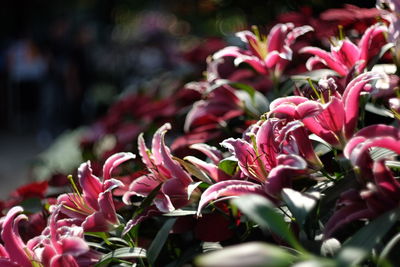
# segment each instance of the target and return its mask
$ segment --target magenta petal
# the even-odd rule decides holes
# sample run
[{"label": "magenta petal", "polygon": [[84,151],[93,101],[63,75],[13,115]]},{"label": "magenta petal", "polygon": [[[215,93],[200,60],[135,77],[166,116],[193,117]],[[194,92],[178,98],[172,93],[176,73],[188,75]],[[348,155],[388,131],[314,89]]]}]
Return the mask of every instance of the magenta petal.
[{"label": "magenta petal", "polygon": [[80,210],[76,207],[76,203],[81,203],[82,201],[82,197],[75,193],[67,193],[59,196],[58,195],[57,201],[57,205],[58,203],[61,207],[61,212],[71,218],[79,219],[80,220],[84,220],[87,216],[81,212],[78,211]]},{"label": "magenta petal", "polygon": [[257,38],[252,32],[248,31],[243,31],[236,33],[236,36],[240,38],[241,40],[247,44],[248,48],[251,52],[254,55],[258,58],[262,59],[263,58],[263,54],[258,50],[260,49],[259,42],[257,39]]},{"label": "magenta petal", "polygon": [[323,105],[323,111],[319,114],[317,116],[318,120],[324,128],[329,130],[337,134],[341,134],[342,129],[344,125],[345,117],[345,112],[343,104],[341,100],[340,100],[336,97],[332,97],[328,104]]},{"label": "magenta petal", "polygon": [[231,138],[224,140],[220,145],[226,148],[238,159],[238,163],[239,167],[243,173],[249,177],[252,177],[256,179],[258,178],[256,177],[248,171],[248,166],[253,164],[256,162],[257,156],[255,153],[254,148],[248,143],[240,139],[235,139]]},{"label": "magenta petal", "polygon": [[194,144],[190,146],[191,149],[195,149],[201,152],[211,159],[213,163],[217,165],[223,158],[222,153],[216,148],[203,143],[197,143],[199,144]]},{"label": "magenta petal", "polygon": [[333,56],[348,67],[349,69],[353,67],[359,59],[360,55],[360,53],[359,48],[350,41],[348,40],[342,40],[344,41],[340,41],[340,45],[336,47],[334,45],[331,49]]},{"label": "magenta petal", "polygon": [[277,108],[281,105],[286,103],[290,104],[294,104],[296,106],[307,101],[309,101],[309,99],[301,96],[290,96],[286,97],[282,97],[278,98],[271,102],[269,107],[271,111]]},{"label": "magenta petal", "polygon": [[367,62],[368,58],[368,54],[370,53],[370,46],[371,48],[373,38],[378,35],[382,33],[387,32],[387,27],[383,25],[377,24],[370,26],[365,32],[362,37],[358,45],[360,49],[360,59],[365,61],[363,62]]},{"label": "magenta petal", "polygon": [[0,258],[6,257],[7,259],[9,256],[7,252],[2,244],[0,244]]},{"label": "magenta petal", "polygon": [[113,202],[111,192],[104,192],[99,195],[99,199],[98,201],[100,209],[88,216],[82,224],[85,231],[96,232],[109,231],[114,225],[119,223],[116,214],[115,207]]},{"label": "magenta petal", "polygon": [[104,214],[100,212],[96,212],[88,216],[82,224],[83,229],[87,232],[106,232],[110,230],[110,225],[104,218]]},{"label": "magenta petal", "polygon": [[108,158],[105,163],[103,167],[103,176],[104,180],[110,179],[111,177],[112,171],[118,166],[124,162],[128,160],[136,158],[135,157],[135,155],[131,153],[121,152],[122,153],[117,153]]},{"label": "magenta petal", "polygon": [[239,196],[244,194],[253,193],[262,194],[264,193],[262,189],[261,185],[253,183],[248,181],[234,180],[230,180],[228,181],[223,181],[212,185],[204,191],[201,197],[197,213],[199,215],[204,206],[213,201],[221,197],[232,197]]},{"label": "magenta petal", "polygon": [[332,234],[345,225],[356,220],[362,219],[369,218],[373,217],[373,212],[369,210],[363,202],[357,202],[359,203],[354,203],[348,206],[346,206],[338,210],[329,220],[325,225],[324,234],[324,239],[328,239]]},{"label": "magenta petal", "polygon": [[278,155],[278,161],[277,166],[270,171],[267,181],[264,188],[267,193],[275,198],[280,196],[281,192],[283,188],[291,188],[292,180],[306,173],[307,164],[304,159],[299,156],[295,155]]},{"label": "magenta petal", "polygon": [[323,64],[326,65],[326,62],[324,60],[317,56],[313,56],[309,58],[308,59],[305,65],[307,70],[311,71],[315,69],[319,64]]},{"label": "magenta petal", "polygon": [[320,58],[333,70],[337,72],[341,75],[344,76],[346,75],[348,71],[341,62],[335,61],[337,60],[333,58],[331,54],[319,48],[315,47],[304,47],[298,52],[303,53],[309,53],[319,57]]},{"label": "magenta petal", "polygon": [[[265,62],[257,57],[253,56],[242,55],[237,57],[236,57],[234,61],[235,65],[238,65],[243,62],[248,64],[255,69],[255,71],[259,72],[261,74],[266,74],[267,72]],[[279,55],[274,54],[270,59],[271,60],[279,58]]]},{"label": "magenta petal", "polygon": [[323,107],[319,102],[310,100],[309,101],[299,104],[297,108],[297,119],[301,120],[302,119],[313,116],[317,115],[323,111]]},{"label": "magenta petal", "polygon": [[57,255],[52,258],[49,266],[54,267],[79,267],[79,265],[76,260],[72,255],[68,255],[60,254],[62,255]]},{"label": "magenta petal", "polygon": [[393,176],[391,172],[385,165],[383,160],[378,161],[374,162],[373,166],[373,170],[375,181],[378,187],[378,190],[382,192],[386,198],[393,199],[393,200],[398,199],[398,198],[400,194],[400,184]]},{"label": "magenta petal", "polygon": [[87,202],[92,208],[97,209],[98,209],[98,205],[97,200],[99,195],[102,191],[103,184],[101,182],[98,177],[94,176],[90,164],[89,160],[87,163],[82,163],[78,170],[78,178],[83,192],[83,196]]},{"label": "magenta petal", "polygon": [[147,168],[154,168],[152,161],[149,156],[148,151],[149,151],[145,144],[144,138],[143,137],[143,133],[141,133],[138,138],[138,148],[139,154],[141,158],[143,163],[145,164]]},{"label": "magenta petal", "polygon": [[130,184],[129,189],[123,196],[123,200],[126,205],[131,204],[130,199],[131,196],[136,195],[140,196],[145,197],[162,182],[155,178],[153,174],[147,174],[136,179]]},{"label": "magenta petal", "polygon": [[344,150],[344,154],[346,158],[349,158],[351,153],[357,145],[369,138],[381,137],[383,136],[392,137],[396,139],[400,139],[400,130],[392,126],[385,125],[381,124],[375,124],[377,125],[373,125],[366,127],[362,128],[361,130],[356,133],[355,137],[354,137],[348,141]]},{"label": "magenta petal", "polygon": [[282,118],[282,114],[286,115],[283,117],[285,118],[292,119],[296,119],[297,117],[297,108],[294,104],[288,103],[282,103],[282,104],[278,106],[272,110],[270,110],[269,115],[273,115],[278,118]]},{"label": "magenta petal", "polygon": [[157,208],[160,212],[165,213],[171,212],[175,210],[175,208],[169,196],[165,194],[161,193],[159,193],[154,200],[154,203]]},{"label": "magenta petal", "polygon": [[153,136],[152,143],[152,152],[155,165],[163,165],[164,163],[164,159],[162,155],[161,149],[165,148],[165,145],[163,145],[164,140],[164,136],[167,131],[171,129],[171,125],[170,123],[166,123],[160,127],[155,133]]},{"label": "magenta petal", "polygon": [[229,47],[224,48],[221,50],[217,52],[213,55],[213,59],[216,60],[225,57],[239,57],[243,56],[243,51],[237,47],[233,46],[229,46]]},{"label": "magenta petal", "polygon": [[163,140],[162,138],[161,143],[162,141],[160,150],[163,164],[171,173],[172,177],[175,177],[179,179],[183,184],[188,185],[193,181],[188,173],[185,171],[183,169],[177,162],[173,160],[168,148],[166,146],[164,142],[164,138]]},{"label": "magenta petal", "polygon": [[393,151],[398,154],[400,154],[400,140],[396,140],[391,137],[376,137],[378,138],[368,139],[364,142],[354,148],[350,155],[350,161],[356,166],[360,166],[361,170],[370,171],[368,165],[371,161],[369,153],[369,149],[373,147],[379,147],[386,148]]},{"label": "magenta petal", "polygon": [[154,215],[159,215],[160,213],[159,209],[158,209],[153,205],[146,208],[143,213],[142,213],[129,221],[128,222],[125,227],[122,234],[125,235],[129,232],[132,228],[133,227],[139,223],[140,223],[146,219]]},{"label": "magenta petal", "polygon": [[368,82],[383,77],[378,73],[368,72],[360,75],[349,83],[344,92],[342,101],[343,101],[346,114],[345,127],[345,137],[349,139],[354,133],[356,126],[358,118],[359,102],[359,98],[360,94]]},{"label": "magenta petal", "polygon": [[23,207],[17,206],[10,209],[7,214],[3,222],[3,228],[1,234],[2,239],[4,243],[4,247],[8,254],[11,260],[16,262],[24,267],[31,267],[32,265],[25,251],[26,246],[19,235],[18,230],[18,222],[22,219],[27,219],[25,215],[18,216],[19,213],[23,212]]},{"label": "magenta petal", "polygon": [[72,255],[72,256],[76,257],[83,254],[88,252],[90,248],[89,247],[88,245],[82,238],[74,236],[70,236],[70,237],[63,238],[61,241],[62,250],[64,254]]},{"label": "magenta petal", "polygon": [[287,60],[290,60],[291,58],[291,56],[285,56],[277,51],[273,51],[269,53],[265,59],[265,64],[267,68],[271,68],[277,64],[277,62],[283,58]]},{"label": "magenta petal", "polygon": [[14,262],[9,259],[4,258],[0,258],[0,266],[5,267],[20,267],[22,266],[18,263]]},{"label": "magenta petal", "polygon": [[314,30],[311,26],[307,25],[303,25],[305,26],[296,27],[291,30],[287,35],[285,42],[285,44],[289,46],[293,44],[296,39],[300,36],[305,34],[306,33]]},{"label": "magenta petal", "polygon": [[288,24],[276,24],[270,31],[267,38],[268,42],[268,53],[270,53],[274,51],[278,51],[279,52],[283,46],[287,35],[287,32],[293,28],[295,26],[291,23],[286,23]]},{"label": "magenta petal", "polygon": [[337,136],[330,131],[322,127],[319,121],[312,117],[308,117],[302,120],[302,121],[306,127],[308,129],[315,134],[320,137],[333,146],[339,146],[340,144],[339,140],[338,140]]}]

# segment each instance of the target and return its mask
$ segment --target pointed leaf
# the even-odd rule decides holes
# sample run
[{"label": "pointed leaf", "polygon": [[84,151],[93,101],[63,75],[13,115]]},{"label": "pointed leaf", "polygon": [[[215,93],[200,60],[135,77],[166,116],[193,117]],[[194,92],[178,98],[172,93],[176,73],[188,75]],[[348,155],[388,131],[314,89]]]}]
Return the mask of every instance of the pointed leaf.
[{"label": "pointed leaf", "polygon": [[238,160],[233,156],[231,156],[220,161],[218,165],[219,169],[223,170],[226,173],[230,175],[234,175],[237,169],[238,164]]},{"label": "pointed leaf", "polygon": [[290,230],[282,215],[277,213],[275,210],[274,204],[264,197],[257,195],[253,194],[249,194],[233,200],[233,203],[238,206],[239,209],[252,220],[258,224],[264,231],[271,231],[279,236],[285,240],[296,249],[300,251],[305,252],[304,248],[300,244]]},{"label": "pointed leaf", "polygon": [[155,237],[148,250],[147,255],[148,259],[151,264],[151,266],[155,266],[154,264],[156,261],[158,256],[168,237],[170,231],[175,223],[176,219],[178,218],[170,218],[166,220],[166,221]]},{"label": "pointed leaf", "polygon": [[337,257],[337,260],[352,266],[359,263],[370,253],[373,248],[381,242],[383,238],[391,228],[393,224],[399,220],[400,216],[400,209],[396,209],[388,212],[382,215],[376,219],[372,221],[367,225],[362,228],[354,235],[348,240],[344,244]]},{"label": "pointed leaf", "polygon": [[113,251],[104,255],[101,259],[95,266],[98,267],[108,266],[110,262],[114,259],[121,259],[142,258],[146,258],[146,251],[145,249],[136,247],[137,248],[127,247],[123,247],[125,248],[120,248]]},{"label": "pointed leaf", "polygon": [[208,267],[221,266],[231,267],[254,266],[274,267],[277,266],[291,266],[295,260],[295,256],[277,246],[273,246],[265,243],[255,242],[250,242],[248,243],[242,244],[229,247],[200,256],[195,260],[196,266]]},{"label": "pointed leaf", "polygon": [[316,192],[310,194],[304,193],[299,192],[289,188],[284,188],[282,191],[282,196],[289,209],[296,219],[296,220],[301,227],[305,224],[307,218],[310,213],[315,207],[320,197],[320,193]]}]

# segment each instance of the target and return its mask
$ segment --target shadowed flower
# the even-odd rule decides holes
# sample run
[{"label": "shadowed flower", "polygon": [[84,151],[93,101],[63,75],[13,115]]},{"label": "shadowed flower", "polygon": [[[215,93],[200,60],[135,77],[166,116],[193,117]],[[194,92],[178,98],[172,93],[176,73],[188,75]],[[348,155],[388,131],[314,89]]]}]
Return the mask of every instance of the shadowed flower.
[{"label": "shadowed flower", "polygon": [[154,135],[152,142],[152,150],[150,151],[146,146],[143,138],[143,134],[140,135],[138,141],[138,149],[143,162],[146,166],[149,173],[142,176],[134,180],[130,185],[128,191],[123,195],[123,200],[126,204],[130,204],[130,197],[135,195],[143,197],[147,196],[156,188],[161,184],[162,185],[154,200],[154,203],[159,211],[166,213],[166,212],[170,212],[184,205],[188,202],[189,196],[187,188],[192,182],[190,175],[174,160],[173,160],[169,150],[164,143],[164,136],[167,130],[171,129],[171,125],[168,123],[160,127]]},{"label": "shadowed flower", "polygon": [[82,227],[74,225],[70,219],[58,219],[61,207],[56,205],[53,209],[48,221],[48,227],[43,231],[41,235],[34,238],[28,242],[28,246],[33,250],[43,266],[61,267],[92,266],[97,262],[100,257],[100,254],[90,249],[88,244],[84,241],[84,232]]},{"label": "shadowed flower", "polygon": [[278,24],[273,27],[267,36],[261,35],[256,27],[254,27],[254,33],[249,31],[243,31],[236,34],[242,41],[246,43],[248,47],[246,50],[233,46],[227,47],[214,54],[213,58],[218,59],[224,57],[235,57],[235,64],[238,65],[243,62],[248,64],[261,74],[268,74],[272,72],[274,75],[279,76],[284,69],[286,65],[292,58],[293,51],[290,48],[298,37],[308,32],[314,30],[309,26],[296,27],[291,23],[287,23],[285,24]]},{"label": "shadowed flower", "polygon": [[22,240],[19,234],[18,230],[18,226],[21,220],[27,220],[27,217],[21,213],[23,212],[23,208],[19,206],[15,206],[9,210],[6,216],[1,219],[2,229],[1,236],[4,246],[0,244],[0,266],[9,267],[30,267],[35,266],[34,263],[38,266],[43,266],[39,262],[35,257],[32,249],[27,246]]},{"label": "shadowed flower", "polygon": [[78,180],[82,190],[82,195],[72,180],[71,181],[76,192],[60,195],[57,200],[57,203],[62,205],[60,211],[69,217],[78,220],[85,231],[97,232],[102,231],[107,231],[119,223],[116,213],[111,192],[114,188],[124,185],[119,181],[111,178],[113,170],[125,161],[135,158],[135,155],[131,153],[117,153],[107,159],[103,167],[103,181],[94,175],[89,162],[81,164],[78,170]]},{"label": "shadowed flower", "polygon": [[[349,158],[355,168],[356,173],[360,179],[359,180],[364,186],[363,190],[359,191],[351,189],[343,193],[337,203],[337,210],[327,223],[325,227],[324,237],[328,238],[336,231],[345,225],[353,221],[363,219],[372,219],[387,211],[399,206],[400,200],[400,184],[394,177],[392,172],[388,166],[390,161],[393,157],[392,153],[399,155],[400,153],[400,131],[392,126],[380,125],[372,125],[361,130],[349,141],[344,150],[344,155]],[[384,154],[374,160],[370,150],[374,148],[384,148],[393,152]]]}]

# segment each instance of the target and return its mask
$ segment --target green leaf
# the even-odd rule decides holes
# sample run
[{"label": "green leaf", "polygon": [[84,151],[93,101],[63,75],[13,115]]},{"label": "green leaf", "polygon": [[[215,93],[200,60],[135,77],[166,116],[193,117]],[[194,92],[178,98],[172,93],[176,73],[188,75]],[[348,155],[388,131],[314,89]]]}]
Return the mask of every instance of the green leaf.
[{"label": "green leaf", "polygon": [[36,198],[29,198],[24,200],[19,204],[19,205],[23,207],[25,213],[37,213],[42,211],[43,207],[41,200],[42,199]]},{"label": "green leaf", "polygon": [[220,161],[218,165],[218,168],[230,175],[232,175],[236,173],[237,168],[238,164],[238,160],[233,156],[231,156]]},{"label": "green leaf", "polygon": [[373,57],[369,61],[369,63],[367,67],[368,70],[371,70],[379,60],[379,59],[383,57],[383,55],[393,47],[394,47],[394,44],[392,43],[387,43],[386,45],[382,46],[378,54]]},{"label": "green leaf", "polygon": [[157,195],[163,183],[160,183],[157,187],[152,190],[147,197],[143,200],[138,208],[137,208],[132,217],[132,219],[139,215],[140,214],[148,207],[151,205],[154,199]]},{"label": "green leaf", "polygon": [[223,248],[221,244],[219,243],[221,242],[203,242],[202,245],[202,249],[203,253],[209,252],[222,249]]},{"label": "green leaf", "polygon": [[201,170],[196,166],[190,162],[187,161],[191,161],[193,159],[194,161],[198,159],[192,156],[188,156],[184,158],[184,160],[174,157],[173,159],[177,161],[192,175],[199,179],[199,180],[204,182],[208,184],[213,184],[213,181]]},{"label": "green leaf", "polygon": [[388,166],[390,168],[396,169],[400,170],[400,161],[394,161],[388,160],[386,161],[385,162],[386,166]]},{"label": "green leaf", "polygon": [[337,76],[337,72],[334,71],[330,69],[318,69],[320,70],[315,70],[296,75],[291,76],[291,79],[296,82],[297,87],[298,86],[301,86],[309,83],[307,80],[309,78],[313,81],[317,82],[322,78],[329,76]]},{"label": "green leaf", "polygon": [[178,218],[168,218],[162,227],[158,232],[150,246],[147,253],[148,259],[151,265],[154,266],[154,264],[158,256],[168,237],[170,231],[175,223],[176,219]]},{"label": "green leaf", "polygon": [[332,260],[324,258],[313,258],[313,259],[300,262],[292,266],[294,267],[337,267],[338,265]]},{"label": "green leaf", "polygon": [[394,118],[394,114],[389,110],[383,107],[378,107],[371,103],[366,103],[365,108],[367,111],[381,116],[386,117]]},{"label": "green leaf", "polygon": [[197,181],[199,182],[194,182],[190,183],[187,189],[188,194],[188,198],[187,199],[189,200],[191,196],[191,195],[196,188],[202,183],[204,182],[201,181]]},{"label": "green leaf", "polygon": [[242,212],[252,220],[258,224],[264,231],[271,231],[279,236],[285,240],[296,249],[300,251],[305,252],[305,250],[297,240],[293,234],[290,230],[287,223],[284,220],[283,216],[275,211],[274,204],[266,198],[259,195],[249,194],[250,195],[245,195],[231,201],[242,211]]},{"label": "green leaf", "polygon": [[317,192],[306,194],[308,193],[302,193],[289,188],[284,188],[282,191],[282,196],[284,201],[287,205],[290,211],[296,219],[299,225],[299,226],[303,227],[310,212],[315,208],[318,201],[321,195]]},{"label": "green leaf", "polygon": [[256,91],[255,93],[255,97],[253,97],[246,92],[242,91],[237,91],[236,94],[242,102],[244,106],[244,108],[247,114],[254,117],[258,117],[265,113],[269,110],[269,103],[265,96],[260,93],[260,92]]},{"label": "green leaf", "polygon": [[104,232],[85,232],[85,235],[99,238],[103,240],[107,245],[111,245],[111,243],[108,239],[109,237],[108,233]]},{"label": "green leaf", "polygon": [[142,248],[140,248],[134,247],[136,248],[128,247],[123,247],[125,248],[120,248],[113,251],[102,256],[102,257],[99,262],[94,266],[99,267],[101,267],[106,266],[115,259],[123,259],[142,258],[146,258],[146,250]]},{"label": "green leaf", "polygon": [[196,266],[207,267],[222,266],[233,267],[254,266],[277,267],[291,266],[295,260],[296,257],[280,247],[258,242],[251,242],[242,244],[229,247],[202,255],[195,259]]},{"label": "green leaf", "polygon": [[350,265],[354,265],[359,263],[370,253],[373,248],[381,242],[383,238],[393,225],[400,217],[400,209],[396,209],[388,212],[382,215],[376,219],[372,221],[361,229],[354,235],[348,240],[344,243],[342,248],[339,252],[337,258],[338,261],[350,266]]},{"label": "green leaf", "polygon": [[369,154],[370,153],[371,158],[375,161],[386,158],[391,158],[396,156],[397,154],[397,153],[389,149],[384,148],[380,147],[374,147],[370,150]]},{"label": "green leaf", "polygon": [[177,217],[182,216],[194,215],[198,212],[195,210],[188,210],[178,209],[176,210],[175,210],[171,212],[163,214],[163,216]]},{"label": "green leaf", "polygon": [[114,244],[123,244],[125,246],[129,246],[129,243],[125,240],[121,238],[117,237],[111,237],[107,239],[109,240],[108,241]]}]

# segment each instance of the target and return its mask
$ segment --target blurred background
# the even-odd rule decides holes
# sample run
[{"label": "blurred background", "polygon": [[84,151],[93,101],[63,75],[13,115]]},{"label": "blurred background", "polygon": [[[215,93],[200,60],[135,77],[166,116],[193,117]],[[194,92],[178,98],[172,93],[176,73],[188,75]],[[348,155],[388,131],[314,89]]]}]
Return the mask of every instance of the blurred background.
[{"label": "blurred background", "polygon": [[[48,0],[3,0],[0,14],[0,198],[5,198],[14,188],[36,178],[30,167],[37,160],[36,156],[47,149],[60,135],[84,125],[89,125],[106,112],[108,106],[124,93],[151,89],[160,91],[178,87],[191,80],[200,78],[205,68],[205,59],[208,54],[223,47],[227,43],[237,42],[232,34],[253,24],[267,26],[276,21],[278,15],[290,12],[307,12],[303,16],[317,16],[323,10],[342,7],[344,3],[373,7],[376,1],[311,0],[307,1],[271,0],[161,0],[157,1],[119,0],[70,0],[66,1]],[[198,49],[207,40],[207,49]]]}]

